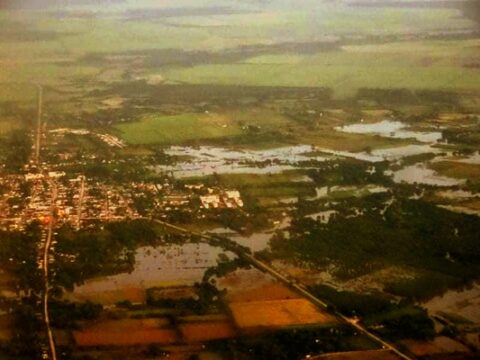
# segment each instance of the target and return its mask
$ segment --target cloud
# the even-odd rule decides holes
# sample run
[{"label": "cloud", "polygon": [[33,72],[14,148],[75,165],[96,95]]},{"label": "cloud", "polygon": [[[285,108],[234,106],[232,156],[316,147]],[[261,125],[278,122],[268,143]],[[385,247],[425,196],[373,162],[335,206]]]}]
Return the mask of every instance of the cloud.
[{"label": "cloud", "polygon": [[70,5],[83,5],[103,3],[107,4],[110,3],[118,3],[126,1],[124,0],[0,0],[0,9],[40,9],[38,10],[46,9],[54,7],[64,7]]}]

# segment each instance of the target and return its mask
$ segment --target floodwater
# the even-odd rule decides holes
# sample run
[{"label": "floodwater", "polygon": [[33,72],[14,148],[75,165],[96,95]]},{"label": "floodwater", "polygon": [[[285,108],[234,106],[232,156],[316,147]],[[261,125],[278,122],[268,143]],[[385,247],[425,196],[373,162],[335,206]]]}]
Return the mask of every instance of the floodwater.
[{"label": "floodwater", "polygon": [[261,251],[269,248],[269,242],[274,233],[279,230],[284,230],[290,225],[291,219],[289,216],[285,216],[283,219],[275,224],[274,227],[264,231],[254,233],[250,235],[243,235],[236,232],[230,229],[226,228],[218,228],[207,231],[210,233],[226,237],[236,242],[241,245],[249,248],[253,252]]},{"label": "floodwater", "polygon": [[319,220],[323,223],[326,224],[328,224],[330,220],[330,219],[333,215],[339,213],[335,210],[324,210],[326,211],[322,211],[312,214],[306,215],[305,217],[316,221]]},{"label": "floodwater", "polygon": [[469,191],[461,190],[447,190],[439,192],[436,194],[446,199],[460,200],[480,197],[480,194],[475,194]]},{"label": "floodwater", "polygon": [[430,153],[436,154],[441,152],[441,150],[430,145],[408,145],[404,146],[373,150],[370,152],[361,152],[355,153],[344,151],[338,151],[327,149],[318,149],[328,154],[357,159],[358,160],[370,162],[379,162],[387,160],[398,160],[404,157],[423,154]]},{"label": "floodwater", "polygon": [[397,183],[421,184],[434,186],[447,187],[459,185],[463,184],[466,181],[461,179],[456,179],[444,176],[439,175],[433,170],[427,167],[427,165],[423,163],[412,165],[404,168],[393,173],[393,180]]},{"label": "floodwater", "polygon": [[470,164],[480,164],[480,152],[477,152],[465,158],[463,158],[457,161],[460,162]]},{"label": "floodwater", "polygon": [[217,264],[218,255],[225,252],[220,248],[211,246],[204,243],[187,243],[187,244],[156,247],[142,247],[137,250],[135,257],[135,265],[134,270],[130,273],[125,273],[89,280],[83,285],[76,287],[74,291],[74,295],[83,295],[114,291],[120,291],[126,288],[138,288],[145,289],[150,287],[175,284],[186,285],[192,285],[196,282],[201,280],[206,269]]},{"label": "floodwater", "polygon": [[[331,155],[338,157],[345,157],[370,162],[378,162],[386,160],[397,160],[407,156],[429,153],[440,153],[441,150],[430,145],[411,145],[382,149],[376,149],[370,152],[360,152],[356,153],[345,151],[337,151],[329,149],[317,148],[310,145],[299,145],[266,150],[248,150],[240,151],[208,146],[190,147],[173,146],[165,150],[166,155],[187,157],[193,160],[179,162],[173,165],[158,165],[153,168],[158,172],[163,173],[170,172],[177,178],[199,177],[217,174],[275,174],[300,168],[300,162],[317,161],[324,161],[331,159]],[[327,155],[312,156],[311,154],[319,151]]]},{"label": "floodwater", "polygon": [[335,128],[336,130],[348,133],[363,134],[372,134],[384,137],[404,139],[415,139],[418,141],[426,143],[436,143],[442,139],[442,133],[437,131],[431,132],[418,131],[406,130],[407,125],[399,121],[384,120],[380,122],[363,124],[363,123],[353,124]]},{"label": "floodwater", "polygon": [[186,147],[174,146],[165,150],[165,153],[172,156],[187,156],[193,159],[192,161],[180,162],[174,165],[159,165],[155,167],[156,171],[161,172],[171,172],[178,178],[207,176],[215,173],[220,174],[267,174],[280,173],[289,170],[296,169],[299,162],[313,160],[324,161],[327,159],[322,156],[308,156],[315,148],[307,144],[266,150],[249,150],[239,151],[207,146],[194,147]]},{"label": "floodwater", "polygon": [[458,315],[477,324],[480,324],[480,284],[477,284],[471,289],[460,291],[451,290],[441,296],[436,297],[425,303],[423,305],[431,314],[440,313],[438,312],[450,313]]}]

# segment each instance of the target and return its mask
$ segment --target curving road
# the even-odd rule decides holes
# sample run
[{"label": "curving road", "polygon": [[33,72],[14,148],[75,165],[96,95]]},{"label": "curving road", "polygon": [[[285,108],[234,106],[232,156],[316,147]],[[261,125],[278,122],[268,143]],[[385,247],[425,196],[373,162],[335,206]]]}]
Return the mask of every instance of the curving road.
[{"label": "curving road", "polygon": [[43,306],[43,312],[46,329],[48,338],[50,354],[52,360],[57,360],[56,349],[52,329],[51,329],[48,305],[49,299],[49,290],[50,286],[49,281],[49,254],[52,241],[53,233],[55,222],[56,210],[57,188],[55,182],[51,181],[50,184],[52,193],[50,209],[50,220],[48,224],[46,241],[45,241],[43,257],[44,283]]}]

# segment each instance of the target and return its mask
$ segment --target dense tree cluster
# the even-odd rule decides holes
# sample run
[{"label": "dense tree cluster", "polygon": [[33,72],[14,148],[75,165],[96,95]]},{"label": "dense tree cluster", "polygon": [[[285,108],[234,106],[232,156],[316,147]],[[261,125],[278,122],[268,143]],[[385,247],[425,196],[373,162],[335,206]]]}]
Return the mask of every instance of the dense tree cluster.
[{"label": "dense tree cluster", "polygon": [[3,140],[3,152],[3,157],[2,161],[4,162],[6,167],[9,171],[16,172],[22,169],[25,164],[29,161],[32,151],[32,141],[29,134],[26,130],[16,130],[11,133],[8,138]]},{"label": "dense tree cluster", "polygon": [[41,278],[42,276],[37,264],[38,256],[38,244],[41,238],[41,229],[39,224],[35,222],[27,227],[24,232],[0,232],[0,263],[2,263],[3,268],[14,275],[18,282],[19,289],[26,290],[33,290],[38,292],[42,283]]},{"label": "dense tree cluster", "polygon": [[135,262],[134,255],[136,247],[143,245],[153,245],[160,241],[152,226],[149,222],[141,220],[126,221],[107,224],[103,227],[98,227],[76,231],[70,227],[66,226],[60,229],[57,236],[58,244],[55,255],[56,257],[54,265],[56,270],[54,280],[57,285],[72,291],[74,285],[82,283],[86,279],[96,276],[109,274],[132,270]]},{"label": "dense tree cluster", "polygon": [[[355,216],[347,213],[337,213],[327,224],[307,218],[301,217],[295,219],[292,224],[289,238],[274,237],[271,241],[274,256],[302,262],[318,268],[334,265],[338,277],[351,278],[391,265],[412,267],[418,270],[419,275],[437,273],[436,282],[442,281],[447,283],[465,284],[479,275],[480,267],[478,260],[480,253],[478,245],[478,230],[480,226],[480,219],[475,216],[453,213],[421,200],[395,200],[388,208],[381,207],[374,203],[369,205],[366,200],[361,212]],[[430,292],[429,287],[423,287],[423,282],[419,282],[407,291],[406,284],[402,285],[403,292],[413,297],[419,298]]]},{"label": "dense tree cluster", "polygon": [[386,295],[378,292],[367,294],[362,294],[350,291],[340,291],[325,285],[310,286],[310,291],[318,297],[330,304],[331,308],[345,315],[352,317],[359,316],[365,324],[381,334],[393,340],[408,338],[412,338],[424,340],[432,338],[435,334],[434,325],[432,321],[425,310],[417,306],[413,306],[406,303],[399,303],[386,297]]}]

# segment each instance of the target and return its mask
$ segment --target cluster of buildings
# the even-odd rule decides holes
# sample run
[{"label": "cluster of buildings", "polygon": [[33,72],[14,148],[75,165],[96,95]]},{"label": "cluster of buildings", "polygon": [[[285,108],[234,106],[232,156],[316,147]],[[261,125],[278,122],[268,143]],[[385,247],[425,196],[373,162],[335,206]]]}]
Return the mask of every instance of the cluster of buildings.
[{"label": "cluster of buildings", "polygon": [[209,194],[200,197],[201,205],[204,209],[230,208],[241,208],[244,204],[239,191],[235,190],[229,190],[225,191],[219,190],[209,189]]},{"label": "cluster of buildings", "polygon": [[[53,193],[55,190],[55,215],[57,223],[67,223],[77,228],[99,221],[117,221],[125,219],[134,219],[143,216],[167,214],[172,211],[182,210],[193,213],[199,210],[228,209],[242,208],[244,204],[239,191],[207,187],[203,184],[187,185],[180,188],[167,182],[160,184],[144,182],[130,182],[122,184],[113,184],[87,179],[82,175],[69,176],[63,171],[44,170],[40,172],[29,172],[24,175],[11,175],[0,177],[0,229],[9,230],[23,230],[27,224],[33,221],[39,221],[46,224],[52,219],[51,206]],[[140,215],[136,201],[140,197],[148,198],[152,200],[145,211]]]},{"label": "cluster of buildings", "polygon": [[95,136],[104,142],[108,145],[112,147],[124,148],[126,145],[122,140],[115,136],[110,134],[96,133],[89,131],[91,130],[83,129],[61,128],[50,130],[50,134],[59,136],[63,136],[67,134],[78,135],[91,135]]},{"label": "cluster of buildings", "polygon": [[68,223],[76,227],[84,225],[90,221],[112,221],[140,217],[135,208],[133,198],[136,190],[128,186],[106,184],[98,182],[90,182],[83,176],[79,176],[68,178],[66,172],[50,171],[35,173],[28,173],[22,176],[18,175],[0,176],[0,186],[3,190],[0,194],[0,229],[7,230],[23,230],[31,221],[39,221],[46,224],[52,220],[52,199],[55,195],[55,215],[57,223]]},{"label": "cluster of buildings", "polygon": [[176,210],[188,208],[192,210],[205,209],[215,209],[228,208],[232,209],[241,208],[245,205],[238,190],[227,190],[220,188],[215,188],[207,187],[202,184],[187,184],[181,189],[175,189],[167,184],[161,187],[162,194],[160,203],[159,204],[160,209],[166,212],[172,210]]}]

